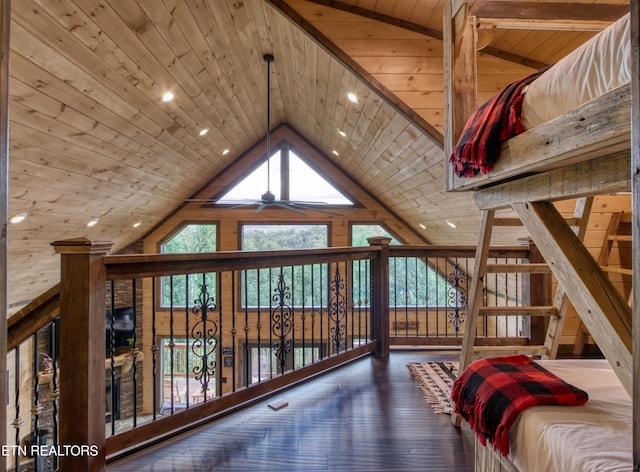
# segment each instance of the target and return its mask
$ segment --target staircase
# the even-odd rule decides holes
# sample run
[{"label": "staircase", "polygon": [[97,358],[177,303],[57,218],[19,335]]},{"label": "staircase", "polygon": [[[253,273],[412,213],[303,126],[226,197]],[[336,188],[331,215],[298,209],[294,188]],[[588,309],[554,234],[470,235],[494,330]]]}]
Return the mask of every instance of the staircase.
[{"label": "staircase", "polygon": [[[604,237],[602,247],[598,259],[598,263],[611,280],[610,274],[618,274],[624,277],[632,277],[631,260],[625,261],[622,255],[625,249],[630,251],[632,238],[631,232],[632,214],[623,212],[618,212],[612,214],[606,233]],[[583,322],[580,321],[573,349],[573,353],[577,355],[581,355],[589,336],[589,332]],[[629,283],[628,290],[624,285],[618,287],[622,295],[628,298],[627,299],[630,306],[631,304],[632,291]],[[614,248],[618,248],[619,260],[615,265],[611,265],[611,256]],[[623,263],[628,261],[628,265]]]}]

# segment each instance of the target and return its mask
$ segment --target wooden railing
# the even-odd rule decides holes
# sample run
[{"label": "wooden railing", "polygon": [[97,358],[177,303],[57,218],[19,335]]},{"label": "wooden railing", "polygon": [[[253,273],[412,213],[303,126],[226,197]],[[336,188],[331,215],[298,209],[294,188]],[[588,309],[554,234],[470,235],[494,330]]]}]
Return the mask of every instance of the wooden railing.
[{"label": "wooden railing", "polygon": [[[10,346],[17,346],[44,326],[55,333],[51,368],[61,395],[51,394],[59,420],[54,445],[81,445],[83,453],[57,457],[60,470],[104,470],[106,461],[261,399],[366,354],[386,358],[390,345],[457,344],[464,327],[466,280],[476,250],[472,247],[422,247],[390,246],[387,238],[372,238],[370,247],[272,252],[226,252],[206,254],[107,255],[111,244],[81,239],[53,243],[61,258],[61,283],[35,301],[30,310],[35,318],[25,316],[25,310],[9,323]],[[215,322],[215,371],[211,382],[196,381],[192,371],[182,372],[177,368],[180,349],[192,346],[198,335],[189,332],[189,326],[204,319]],[[213,306],[189,301],[185,306],[172,300],[162,304],[160,292],[185,275],[214,273]],[[257,281],[264,272],[279,271],[290,286],[295,303],[259,302],[251,304],[242,285]],[[105,311],[113,313],[122,304],[132,307],[134,333],[125,352],[114,352],[114,319],[105,318]],[[298,360],[283,360],[262,372],[248,368],[250,352],[268,351],[272,358],[284,344],[303,349]],[[127,383],[133,404],[122,416],[128,426],[116,429],[115,404],[106,412],[105,389],[109,386],[112,395],[118,382]],[[321,274],[320,290],[328,295],[305,294],[298,281],[292,282],[294,273]],[[288,308],[296,324],[293,335],[273,334],[273,322]],[[454,295],[448,303],[434,300],[443,289],[424,286],[430,282],[408,266],[434,275]],[[523,259],[530,255],[526,246],[492,249],[491,257]],[[344,298],[345,320],[335,314],[342,309],[329,295],[333,283],[338,291],[336,300]],[[498,328],[485,328],[484,335],[500,336]],[[411,290],[425,294],[412,299],[406,294]],[[48,325],[60,310],[60,324]],[[105,338],[105,328],[111,328],[112,338]],[[210,359],[203,357],[198,361],[206,364]]]}]

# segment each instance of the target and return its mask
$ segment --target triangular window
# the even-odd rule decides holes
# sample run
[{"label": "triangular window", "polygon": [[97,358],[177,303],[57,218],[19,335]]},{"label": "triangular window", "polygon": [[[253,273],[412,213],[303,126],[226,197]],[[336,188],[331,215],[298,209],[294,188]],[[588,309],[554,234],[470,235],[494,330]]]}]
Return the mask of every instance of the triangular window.
[{"label": "triangular window", "polygon": [[236,185],[217,200],[217,203],[237,203],[238,201],[257,200],[268,190],[274,195],[276,200],[282,201],[287,200],[303,202],[320,202],[331,205],[353,205],[354,203],[311,167],[291,149],[283,148],[272,154],[270,160],[263,163]]}]

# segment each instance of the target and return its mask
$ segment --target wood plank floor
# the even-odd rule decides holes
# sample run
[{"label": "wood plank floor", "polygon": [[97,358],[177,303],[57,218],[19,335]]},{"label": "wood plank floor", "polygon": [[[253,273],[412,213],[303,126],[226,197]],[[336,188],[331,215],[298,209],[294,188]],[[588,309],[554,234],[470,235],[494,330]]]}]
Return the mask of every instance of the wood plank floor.
[{"label": "wood plank floor", "polygon": [[[449,351],[403,351],[392,351],[389,360],[384,362],[368,357],[238,412],[108,465],[107,472],[173,471],[323,471],[473,471],[473,436],[466,426],[460,429],[452,426],[447,415],[436,415],[423,399],[423,394],[405,366],[410,361],[456,360],[460,355]],[[266,405],[275,399],[283,399],[290,404],[275,412]]]}]

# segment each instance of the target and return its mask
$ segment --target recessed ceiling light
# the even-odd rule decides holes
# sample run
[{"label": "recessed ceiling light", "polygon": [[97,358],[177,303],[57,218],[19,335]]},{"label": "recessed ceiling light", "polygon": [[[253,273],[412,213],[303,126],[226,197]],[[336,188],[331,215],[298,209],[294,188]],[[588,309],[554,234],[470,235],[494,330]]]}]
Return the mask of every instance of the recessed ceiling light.
[{"label": "recessed ceiling light", "polygon": [[10,222],[14,224],[19,223],[23,221],[27,218],[28,214],[25,212],[14,215],[15,216],[11,217]]},{"label": "recessed ceiling light", "polygon": [[347,95],[348,99],[352,102],[354,103],[358,103],[358,97],[352,92],[348,92]]},{"label": "recessed ceiling light", "polygon": [[333,150],[332,153],[337,156],[339,156],[339,154],[337,150]]},{"label": "recessed ceiling light", "polygon": [[92,227],[96,225],[97,224],[99,220],[98,219],[94,219],[90,221],[89,221],[86,226],[88,227]]},{"label": "recessed ceiling light", "polygon": [[337,132],[343,137],[346,137],[346,132],[340,128],[337,128]]},{"label": "recessed ceiling light", "polygon": [[132,226],[134,227],[132,228],[136,228],[140,226],[141,226],[142,222],[143,221],[136,221]]},{"label": "recessed ceiling light", "polygon": [[424,224],[420,223],[419,222],[419,226],[423,229],[426,229],[426,226]]},{"label": "recessed ceiling light", "polygon": [[199,131],[199,136],[203,136],[207,134],[209,130],[209,128],[207,127],[204,128]]},{"label": "recessed ceiling light", "polygon": [[168,91],[163,94],[162,99],[163,102],[169,102],[173,100],[174,98],[174,93],[170,91]]},{"label": "recessed ceiling light", "polygon": [[457,228],[457,225],[453,222],[449,220],[446,220],[447,225],[448,225],[452,228]]},{"label": "recessed ceiling light", "polygon": [[222,154],[223,156],[228,154],[231,151],[228,149],[224,149],[226,150],[223,150]]}]

